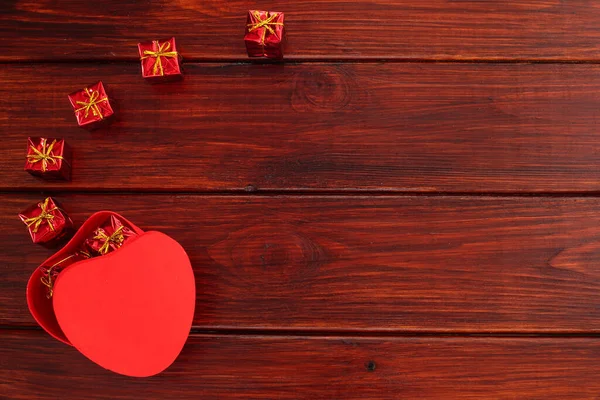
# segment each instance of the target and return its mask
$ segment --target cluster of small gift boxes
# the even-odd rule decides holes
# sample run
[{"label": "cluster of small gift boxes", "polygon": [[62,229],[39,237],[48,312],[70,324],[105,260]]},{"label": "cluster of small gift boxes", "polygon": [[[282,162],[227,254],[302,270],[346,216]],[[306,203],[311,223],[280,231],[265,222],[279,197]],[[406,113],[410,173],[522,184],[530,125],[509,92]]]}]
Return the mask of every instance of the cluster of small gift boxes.
[{"label": "cluster of small gift boxes", "polygon": [[[51,247],[56,243],[73,231],[73,222],[62,207],[59,202],[51,197],[48,197],[44,200],[31,206],[20,213],[19,217],[28,227],[31,238],[34,243],[42,244]],[[113,216],[107,223],[99,225],[95,231],[93,237],[85,242],[88,249],[93,254],[103,255],[117,248],[129,237],[133,234],[132,230]]]},{"label": "cluster of small gift boxes", "polygon": [[[48,288],[47,297],[52,297],[53,282],[60,272],[69,265],[84,259],[105,255],[123,246],[128,240],[137,234],[124,222],[111,215],[107,220],[99,224],[90,236],[85,239],[81,247],[68,256],[51,266],[42,266],[42,283]],[[73,222],[61,206],[55,199],[48,197],[43,201],[30,207],[19,214],[20,219],[27,225],[33,242],[51,247],[73,232]]]},{"label": "cluster of small gift boxes", "polygon": [[[248,12],[244,41],[249,57],[262,57],[274,59],[282,59],[284,42],[284,13],[253,10]],[[63,139],[30,137],[28,141],[25,170],[35,176],[47,179],[57,179],[70,180],[72,160],[70,148]],[[142,77],[153,82],[162,82],[178,79],[183,76],[181,65],[182,58],[176,47],[175,37],[165,40],[158,40],[139,43],[138,48],[141,64]],[[110,121],[114,112],[103,84],[99,81],[93,85],[67,95],[72,106],[78,125],[87,129],[95,129]]]},{"label": "cluster of small gift boxes", "polygon": [[[25,170],[35,176],[49,180],[70,180],[72,167],[72,150],[63,138],[28,137]],[[248,56],[282,59],[284,42],[284,13],[252,10],[248,14],[246,23],[245,42]],[[177,50],[175,38],[138,43],[138,48],[141,65],[142,77],[151,82],[162,82],[178,79],[183,76],[181,65],[182,58]],[[50,244],[67,235],[73,226],[71,220],[52,198],[47,199],[32,206],[20,214],[20,218],[25,222],[34,243]],[[114,112],[103,84],[99,81],[93,85],[67,95],[79,126],[87,129],[95,129],[108,122]]]}]

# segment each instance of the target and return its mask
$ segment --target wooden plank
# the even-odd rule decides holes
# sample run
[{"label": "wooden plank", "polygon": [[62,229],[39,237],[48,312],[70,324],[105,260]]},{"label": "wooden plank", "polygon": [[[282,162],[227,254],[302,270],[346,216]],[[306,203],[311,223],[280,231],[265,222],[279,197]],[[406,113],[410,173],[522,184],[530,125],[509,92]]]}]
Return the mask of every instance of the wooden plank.
[{"label": "wooden plank", "polygon": [[59,398],[64,399],[147,399],[175,397],[179,399],[388,399],[409,398],[432,399],[479,399],[483,398],[506,399],[524,398],[565,399],[596,399],[600,389],[600,343],[598,339],[440,338],[371,338],[227,336],[193,335],[177,361],[163,374],[143,380],[116,375],[93,364],[76,351],[38,332],[1,332],[0,350],[3,356],[0,360],[0,394],[15,399]]},{"label": "wooden plank", "polygon": [[[288,41],[287,58],[291,60],[348,59],[368,58],[391,59],[467,60],[478,59],[505,60],[598,60],[600,56],[600,4],[587,0],[512,1],[498,2],[431,0],[426,2],[413,0],[313,1],[279,1],[261,1],[261,8],[286,12],[286,22]],[[207,59],[246,60],[243,38],[247,10],[253,4],[246,1],[203,0],[199,1],[151,1],[125,2],[117,0],[94,2],[67,0],[61,2],[22,0],[0,3],[0,33],[5,51],[0,54],[0,60],[111,59],[136,60],[137,54],[136,45],[139,41],[176,35],[185,57],[196,60]]]},{"label": "wooden plank", "polygon": [[[600,332],[600,198],[544,198],[396,197],[240,196],[110,195],[59,195],[59,199],[78,224],[96,210],[110,209],[120,212],[143,228],[163,231],[179,241],[189,254],[195,271],[198,296],[194,326],[204,329],[251,329],[324,331],[419,332],[525,332],[580,333]],[[23,224],[16,217],[17,212],[41,197],[33,195],[1,195],[0,200],[0,253],[4,256],[0,277],[0,325],[35,325],[27,310],[24,289],[30,273],[52,252],[29,243]]]},{"label": "wooden plank", "polygon": [[[136,65],[10,65],[0,70],[0,129],[3,133],[3,156],[0,160],[0,190],[20,189],[193,191],[268,190],[365,190],[478,193],[485,192],[600,192],[600,136],[598,132],[597,106],[600,102],[600,65],[447,64],[410,64],[378,64],[226,65],[189,65],[185,81],[167,85],[148,85],[143,82]],[[27,135],[63,136],[71,143],[75,153],[73,183],[45,183],[22,172]],[[77,127],[66,94],[98,79],[104,80],[117,110],[117,119],[110,129],[89,133]]]}]

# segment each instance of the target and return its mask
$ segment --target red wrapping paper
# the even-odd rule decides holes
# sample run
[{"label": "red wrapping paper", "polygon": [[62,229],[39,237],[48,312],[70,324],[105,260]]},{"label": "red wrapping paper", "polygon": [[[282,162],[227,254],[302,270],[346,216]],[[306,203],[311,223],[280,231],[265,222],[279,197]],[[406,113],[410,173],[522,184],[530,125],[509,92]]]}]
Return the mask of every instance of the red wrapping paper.
[{"label": "red wrapping paper", "polygon": [[153,81],[160,81],[169,80],[182,77],[181,62],[181,57],[176,48],[175,37],[169,39],[161,40],[157,40],[139,43],[138,46],[141,64],[142,76]]},{"label": "red wrapping paper", "polygon": [[46,244],[53,243],[63,238],[70,231],[73,226],[73,222],[64,211],[59,206],[55,200],[49,197],[43,201],[33,205],[19,214],[19,218],[26,224],[33,243]]},{"label": "red wrapping paper", "polygon": [[244,39],[249,57],[262,57],[279,59],[283,58],[284,30],[284,13],[280,12],[272,12],[266,11],[250,10],[248,13],[246,28],[246,33]]},{"label": "red wrapping paper", "polygon": [[70,94],[68,96],[72,106],[79,126],[87,128],[93,128],[97,127],[102,123],[107,121],[114,113],[103,85],[100,81],[93,85]]},{"label": "red wrapping paper", "polygon": [[85,246],[90,249],[93,255],[104,255],[121,247],[126,241],[137,234],[129,227],[127,227],[124,223],[114,216],[111,216],[106,222],[99,226],[85,242]]},{"label": "red wrapping paper", "polygon": [[26,159],[24,170],[35,176],[41,177],[45,179],[57,179],[70,180],[71,176],[71,165],[72,153],[70,148],[63,139],[33,137],[29,137],[28,141]]}]

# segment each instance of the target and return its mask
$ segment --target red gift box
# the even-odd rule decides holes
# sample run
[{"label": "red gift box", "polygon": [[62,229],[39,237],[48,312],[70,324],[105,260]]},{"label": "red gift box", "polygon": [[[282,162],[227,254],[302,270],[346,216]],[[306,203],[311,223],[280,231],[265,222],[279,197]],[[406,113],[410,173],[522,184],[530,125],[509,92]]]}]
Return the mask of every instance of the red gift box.
[{"label": "red gift box", "polygon": [[48,179],[59,179],[70,180],[71,176],[71,163],[72,153],[70,148],[63,139],[46,138],[34,137],[36,138],[29,137],[27,150],[26,161],[24,169],[32,175]]},{"label": "red gift box", "polygon": [[95,230],[91,236],[85,242],[86,247],[90,249],[94,255],[104,255],[119,248],[130,238],[137,235],[134,231],[113,215],[111,215],[109,219]]},{"label": "red gift box", "polygon": [[77,119],[78,125],[87,128],[96,128],[102,123],[107,121],[114,113],[104,88],[103,84],[99,81],[93,85],[68,95],[70,101]]},{"label": "red gift box", "polygon": [[244,38],[248,54],[251,58],[252,57],[283,58],[284,30],[284,13],[280,12],[275,12],[251,10],[248,13],[245,38]]},{"label": "red gift box", "polygon": [[[180,353],[188,337],[193,320],[196,300],[195,279],[189,258],[180,244],[165,234],[154,231],[143,231],[122,216],[105,210],[93,215],[85,221],[69,243],[34,270],[28,282],[26,293],[28,307],[33,317],[46,332],[63,343],[70,345],[94,362],[111,371],[129,376],[144,377],[157,374],[169,367]],[[85,240],[108,219],[113,216],[137,234],[123,248],[105,257],[82,258],[77,252],[83,245]],[[49,282],[53,292],[49,301],[49,286]],[[55,268],[60,268],[59,273],[53,274]],[[65,348],[65,353],[72,350]],[[48,271],[51,277],[48,282]]]},{"label": "red gift box", "polygon": [[26,224],[33,242],[41,244],[48,244],[56,242],[63,238],[69,232],[73,226],[73,222],[64,211],[63,209],[59,207],[56,201],[50,197],[41,202],[36,204],[28,208],[19,214],[19,218]]},{"label": "red gift box", "polygon": [[174,36],[173,38],[162,40],[157,40],[139,43],[138,48],[141,62],[142,76],[153,81],[161,81],[182,78],[181,64],[181,57],[177,51]]}]

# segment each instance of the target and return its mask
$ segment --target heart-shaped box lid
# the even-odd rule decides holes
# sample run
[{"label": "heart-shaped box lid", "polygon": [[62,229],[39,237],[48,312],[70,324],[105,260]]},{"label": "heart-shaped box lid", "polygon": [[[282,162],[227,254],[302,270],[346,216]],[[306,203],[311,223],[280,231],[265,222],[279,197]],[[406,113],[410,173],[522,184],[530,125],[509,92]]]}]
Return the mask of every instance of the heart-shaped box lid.
[{"label": "heart-shaped box lid", "polygon": [[80,248],[84,240],[103,222],[113,215],[130,227],[137,235],[120,248],[106,255],[77,262],[63,269],[55,280],[52,299],[46,298],[46,288],[41,282],[42,272],[39,267],[33,273],[28,283],[27,298],[30,311],[38,323],[53,337],[73,346],[90,359],[105,368],[121,374],[140,377],[154,375],[166,369],[178,356],[189,334],[193,319],[195,303],[195,280],[189,259],[183,248],[175,240],[160,232],[145,232],[118,214],[104,211],[93,215],[86,221],[67,245],[41,265],[50,265]]}]

